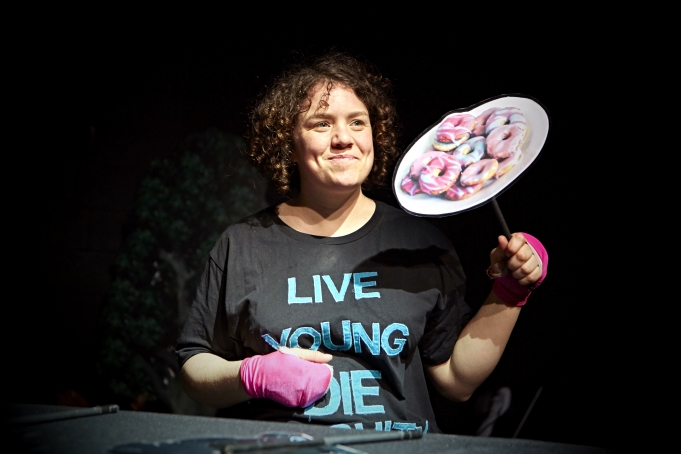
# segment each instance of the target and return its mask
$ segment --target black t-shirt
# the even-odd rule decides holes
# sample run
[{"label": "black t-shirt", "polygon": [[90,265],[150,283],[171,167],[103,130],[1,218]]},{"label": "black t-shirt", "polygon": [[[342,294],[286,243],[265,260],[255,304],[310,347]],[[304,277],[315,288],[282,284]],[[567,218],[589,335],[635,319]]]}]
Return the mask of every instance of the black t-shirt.
[{"label": "black t-shirt", "polygon": [[286,407],[266,399],[252,399],[238,407],[238,418],[309,422],[344,428],[371,430],[411,430],[419,428],[425,432],[439,432],[430,403],[423,366],[441,364],[449,358],[458,336],[472,314],[464,299],[464,273],[451,242],[429,223],[377,200],[375,213],[361,229],[343,237],[318,237],[298,232],[282,222],[270,207],[227,228],[212,250],[177,347],[180,366],[195,353],[208,352],[230,360],[271,353],[279,345],[316,349],[332,354],[334,374],[329,392],[308,409]]}]

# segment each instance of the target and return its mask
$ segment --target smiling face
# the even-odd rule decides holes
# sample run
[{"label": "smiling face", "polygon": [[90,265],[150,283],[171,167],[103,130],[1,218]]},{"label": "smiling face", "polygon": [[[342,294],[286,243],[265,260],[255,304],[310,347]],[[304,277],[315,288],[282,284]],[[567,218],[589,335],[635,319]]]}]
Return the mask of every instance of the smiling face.
[{"label": "smiling face", "polygon": [[369,174],[373,166],[374,152],[371,124],[367,108],[351,89],[341,86],[334,86],[326,100],[329,105],[325,108],[318,108],[322,96],[326,93],[325,84],[319,84],[313,89],[314,93],[309,110],[300,114],[293,134],[294,146],[293,159],[297,163],[301,179],[301,192],[320,191],[336,191],[359,190],[363,182]]}]

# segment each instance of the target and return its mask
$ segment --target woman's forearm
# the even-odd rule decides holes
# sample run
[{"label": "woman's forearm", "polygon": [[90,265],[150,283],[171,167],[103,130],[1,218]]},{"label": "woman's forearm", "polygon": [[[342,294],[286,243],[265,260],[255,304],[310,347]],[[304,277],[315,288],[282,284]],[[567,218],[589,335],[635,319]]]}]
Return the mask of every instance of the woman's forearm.
[{"label": "woman's forearm", "polygon": [[466,401],[492,372],[497,365],[503,353],[519,315],[521,308],[506,306],[494,293],[490,293],[484,303],[475,315],[462,331],[456,343],[451,356],[447,362],[436,366],[430,366],[428,370],[438,391],[446,397],[458,401]]},{"label": "woman's forearm", "polygon": [[241,361],[228,361],[218,356],[208,353],[200,353],[188,359],[180,371],[181,382],[184,390],[189,397],[205,405],[215,408],[222,408],[231,406],[249,400],[250,396],[246,393],[240,379],[240,370]]}]

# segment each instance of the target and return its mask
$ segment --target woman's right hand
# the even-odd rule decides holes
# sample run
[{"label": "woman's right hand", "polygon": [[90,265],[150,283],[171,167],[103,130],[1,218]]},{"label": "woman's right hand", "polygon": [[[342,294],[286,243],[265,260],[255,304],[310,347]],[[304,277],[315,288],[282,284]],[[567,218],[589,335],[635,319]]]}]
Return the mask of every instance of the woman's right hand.
[{"label": "woman's right hand", "polygon": [[257,355],[243,359],[240,369],[240,379],[247,394],[255,398],[268,398],[289,407],[297,407],[306,408],[324,395],[329,388],[331,381],[333,368],[327,364],[333,357],[332,355],[308,349],[280,347],[280,350],[264,355]]},{"label": "woman's right hand", "polygon": [[280,352],[291,354],[297,356],[302,359],[313,362],[318,363],[328,363],[333,359],[333,355],[326,353],[321,352],[317,350],[313,350],[302,348],[291,348],[282,346],[278,348]]}]

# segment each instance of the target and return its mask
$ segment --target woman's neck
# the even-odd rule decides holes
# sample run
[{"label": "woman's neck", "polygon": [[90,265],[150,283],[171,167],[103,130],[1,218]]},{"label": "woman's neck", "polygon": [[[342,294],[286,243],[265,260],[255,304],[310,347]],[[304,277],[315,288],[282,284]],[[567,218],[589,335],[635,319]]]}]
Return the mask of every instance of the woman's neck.
[{"label": "woman's neck", "polygon": [[347,235],[357,230],[369,221],[375,210],[375,201],[365,196],[360,189],[348,194],[337,194],[333,196],[318,194],[312,194],[302,191],[298,197],[278,205],[278,214],[282,221],[297,231],[318,236],[334,237]]}]

